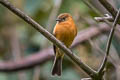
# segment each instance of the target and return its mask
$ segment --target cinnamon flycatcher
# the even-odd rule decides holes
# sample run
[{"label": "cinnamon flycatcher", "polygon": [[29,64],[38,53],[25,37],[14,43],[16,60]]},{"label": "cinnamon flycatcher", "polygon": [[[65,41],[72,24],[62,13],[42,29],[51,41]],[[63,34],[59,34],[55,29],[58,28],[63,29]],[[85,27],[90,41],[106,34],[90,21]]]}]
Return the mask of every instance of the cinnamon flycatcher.
[{"label": "cinnamon flycatcher", "polygon": [[[57,22],[55,26],[53,31],[53,35],[59,40],[67,47],[69,48],[72,43],[74,39],[77,34],[77,29],[72,17],[69,13],[63,13],[59,15],[56,20]],[[53,45],[55,56],[53,67],[52,71],[52,75],[56,75],[61,76],[62,68],[62,61],[64,56],[64,52],[57,47],[58,46]]]}]

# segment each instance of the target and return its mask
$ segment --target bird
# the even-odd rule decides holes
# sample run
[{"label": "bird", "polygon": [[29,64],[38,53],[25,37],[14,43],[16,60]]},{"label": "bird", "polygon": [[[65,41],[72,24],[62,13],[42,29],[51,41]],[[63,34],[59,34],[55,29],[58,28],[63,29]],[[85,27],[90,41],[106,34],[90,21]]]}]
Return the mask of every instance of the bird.
[{"label": "bird", "polygon": [[[53,30],[53,34],[56,38],[57,39],[60,41],[68,48],[70,47],[73,41],[77,34],[77,28],[72,17],[69,13],[61,13],[57,18],[56,20],[57,22]],[[53,43],[53,48],[55,56],[53,65],[52,70],[52,76],[56,76],[54,75],[58,76],[61,76],[62,70],[62,61],[64,56],[64,52],[59,48],[55,45]]]}]

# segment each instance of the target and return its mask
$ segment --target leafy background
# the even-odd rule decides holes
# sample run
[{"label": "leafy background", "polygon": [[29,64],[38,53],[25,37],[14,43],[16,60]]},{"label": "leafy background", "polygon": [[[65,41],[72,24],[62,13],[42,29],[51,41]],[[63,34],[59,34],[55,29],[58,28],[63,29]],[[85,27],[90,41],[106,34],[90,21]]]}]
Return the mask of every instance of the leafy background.
[{"label": "leafy background", "polygon": [[[15,61],[35,53],[45,48],[49,47],[53,44],[47,40],[47,39],[34,29],[28,26],[31,26],[27,24],[22,20],[20,19],[15,15],[7,9],[0,5],[0,59],[1,61],[5,60],[7,61],[11,60]],[[42,65],[26,70],[17,72],[1,73],[0,74],[0,80],[79,80],[84,77],[88,77],[78,66],[73,63],[66,57],[64,58],[63,67],[63,72],[61,77],[52,77],[51,74],[51,70],[53,62],[52,60],[51,60],[47,62]],[[50,16],[55,5],[59,4],[57,0],[9,0],[10,2],[30,16],[36,21],[50,32],[52,32],[53,29],[56,22],[54,19],[52,26],[48,26],[49,22]],[[95,16],[99,16],[100,15],[96,13],[90,8],[81,0],[63,0],[57,13],[54,13],[54,15],[57,14],[57,15],[61,13],[70,13],[73,17],[77,26],[78,30],[78,32],[87,28],[91,26],[99,24],[99,22],[96,22],[94,19]],[[73,50],[81,59],[84,62],[94,69],[96,70],[98,69],[103,58],[103,54],[101,54],[97,49],[96,51],[95,44],[99,48],[104,51],[105,51],[105,49],[108,33],[100,35],[94,38],[89,41],[83,43]],[[116,80],[116,71],[115,67],[111,61],[108,65],[109,69],[107,71],[109,76],[111,76],[112,77],[107,77],[107,80]],[[119,59],[120,51],[119,40],[116,39],[116,36],[113,40],[112,44],[111,53],[116,53],[116,54]],[[94,6],[99,12],[103,13],[103,14],[107,12],[96,0],[89,0],[87,1]],[[20,54],[14,54],[14,48],[11,46],[15,44],[14,40],[17,40],[17,43],[19,43],[19,46]],[[110,2],[114,7],[119,8],[120,2],[119,0],[110,0]],[[91,45],[91,41],[94,44],[94,45]]]}]

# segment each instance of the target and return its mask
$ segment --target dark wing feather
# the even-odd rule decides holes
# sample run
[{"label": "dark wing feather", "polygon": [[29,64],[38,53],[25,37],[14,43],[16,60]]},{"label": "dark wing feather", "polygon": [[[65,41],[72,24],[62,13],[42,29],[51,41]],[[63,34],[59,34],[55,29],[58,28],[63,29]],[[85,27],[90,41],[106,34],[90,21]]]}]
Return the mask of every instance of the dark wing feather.
[{"label": "dark wing feather", "polygon": [[[56,47],[53,43],[53,46],[54,54],[56,54]],[[53,35],[56,37],[56,35],[54,33]]]},{"label": "dark wing feather", "polygon": [[56,47],[53,43],[53,46],[54,54],[56,54]]}]

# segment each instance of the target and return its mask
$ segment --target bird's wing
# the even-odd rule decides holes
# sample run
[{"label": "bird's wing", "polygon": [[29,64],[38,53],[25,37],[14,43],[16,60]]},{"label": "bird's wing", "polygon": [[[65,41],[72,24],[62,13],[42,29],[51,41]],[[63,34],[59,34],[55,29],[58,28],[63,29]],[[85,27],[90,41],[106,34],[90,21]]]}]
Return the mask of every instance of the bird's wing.
[{"label": "bird's wing", "polygon": [[54,54],[56,54],[56,47],[53,43],[53,46]]},{"label": "bird's wing", "polygon": [[[54,54],[56,54],[56,47],[53,43],[53,46]],[[53,34],[55,37],[57,36],[53,33]]]}]

